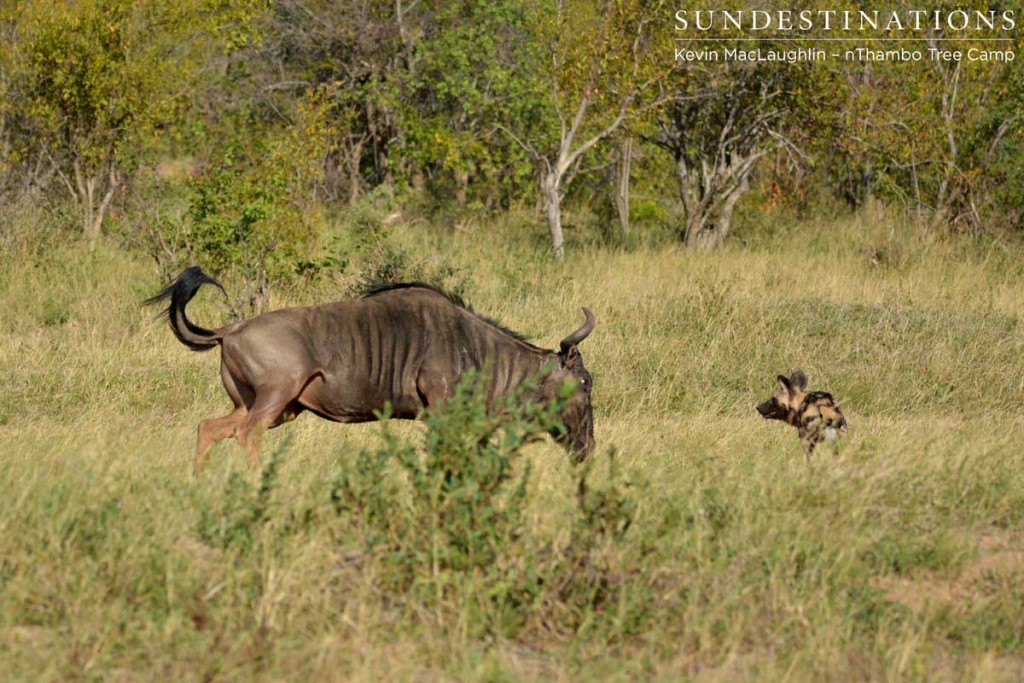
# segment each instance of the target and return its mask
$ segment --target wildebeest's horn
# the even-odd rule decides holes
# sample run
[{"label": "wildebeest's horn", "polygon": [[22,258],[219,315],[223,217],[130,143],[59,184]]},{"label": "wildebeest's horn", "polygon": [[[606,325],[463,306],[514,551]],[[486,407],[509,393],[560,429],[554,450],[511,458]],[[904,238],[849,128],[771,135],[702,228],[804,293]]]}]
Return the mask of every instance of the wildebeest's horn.
[{"label": "wildebeest's horn", "polygon": [[578,329],[560,342],[560,348],[563,355],[572,347],[577,345],[581,342],[592,332],[595,322],[594,316],[588,308],[584,307],[582,309],[586,319],[584,324]]}]

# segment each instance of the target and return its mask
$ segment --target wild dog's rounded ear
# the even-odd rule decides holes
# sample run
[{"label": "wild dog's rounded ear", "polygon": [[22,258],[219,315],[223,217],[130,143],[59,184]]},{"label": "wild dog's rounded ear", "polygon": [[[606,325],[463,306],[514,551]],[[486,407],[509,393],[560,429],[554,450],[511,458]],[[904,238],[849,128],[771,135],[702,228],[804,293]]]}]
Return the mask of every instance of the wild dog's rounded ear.
[{"label": "wild dog's rounded ear", "polygon": [[790,379],[790,382],[793,388],[802,392],[807,387],[808,379],[804,372],[798,370],[793,373]]},{"label": "wild dog's rounded ear", "polygon": [[785,376],[781,374],[777,376],[777,379],[781,385],[784,390],[791,393],[792,391],[790,379]]}]

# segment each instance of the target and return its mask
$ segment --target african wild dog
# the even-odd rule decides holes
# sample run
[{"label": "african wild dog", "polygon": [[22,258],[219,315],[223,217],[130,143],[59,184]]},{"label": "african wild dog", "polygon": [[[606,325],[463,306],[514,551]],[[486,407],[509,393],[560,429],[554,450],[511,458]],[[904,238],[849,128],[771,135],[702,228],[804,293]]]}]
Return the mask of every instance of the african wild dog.
[{"label": "african wild dog", "polygon": [[777,376],[782,388],[776,395],[756,406],[757,411],[766,419],[780,420],[797,427],[799,435],[809,461],[817,445],[823,441],[835,442],[838,438],[838,432],[847,430],[847,423],[839,407],[830,393],[818,391],[806,393],[807,377],[802,371],[795,371],[789,379],[783,375]]}]

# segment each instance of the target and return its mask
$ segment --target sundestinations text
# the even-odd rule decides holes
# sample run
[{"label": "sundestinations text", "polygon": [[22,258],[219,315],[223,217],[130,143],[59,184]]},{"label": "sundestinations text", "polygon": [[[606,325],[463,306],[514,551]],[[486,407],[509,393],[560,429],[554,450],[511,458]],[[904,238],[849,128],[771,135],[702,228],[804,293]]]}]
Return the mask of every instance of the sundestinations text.
[{"label": "sundestinations text", "polygon": [[1011,31],[1016,27],[1014,10],[913,10],[893,11],[810,10],[678,10],[675,14],[675,29],[679,31],[695,30],[702,31],[809,31],[813,30],[834,31],[953,31],[958,32],[981,31]]}]

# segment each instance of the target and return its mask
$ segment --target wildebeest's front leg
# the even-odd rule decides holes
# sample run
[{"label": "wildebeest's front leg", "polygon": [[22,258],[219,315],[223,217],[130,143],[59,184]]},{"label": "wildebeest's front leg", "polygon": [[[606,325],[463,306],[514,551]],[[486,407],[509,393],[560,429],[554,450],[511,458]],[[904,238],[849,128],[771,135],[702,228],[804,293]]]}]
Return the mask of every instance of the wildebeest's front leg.
[{"label": "wildebeest's front leg", "polygon": [[448,400],[454,393],[457,382],[449,380],[445,373],[424,368],[418,375],[416,383],[416,388],[424,407],[436,410]]}]

